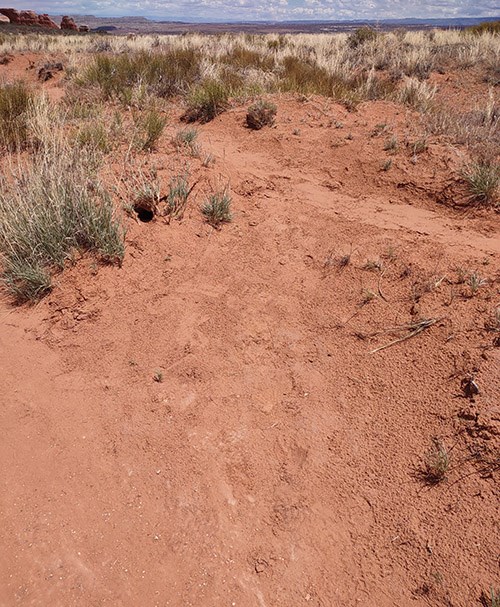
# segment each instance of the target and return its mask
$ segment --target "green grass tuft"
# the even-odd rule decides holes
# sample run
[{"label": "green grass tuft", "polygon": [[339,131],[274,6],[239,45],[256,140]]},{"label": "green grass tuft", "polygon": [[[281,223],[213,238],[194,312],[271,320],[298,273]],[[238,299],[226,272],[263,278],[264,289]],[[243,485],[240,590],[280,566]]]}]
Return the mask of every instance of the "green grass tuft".
[{"label": "green grass tuft", "polygon": [[210,194],[201,210],[207,222],[215,228],[219,228],[222,224],[232,222],[231,204],[232,202],[231,197],[227,188],[224,189],[224,190]]},{"label": "green grass tuft", "polygon": [[472,201],[487,205],[491,205],[496,206],[498,202],[497,196],[498,192],[498,188],[500,181],[500,169],[499,165],[491,162],[479,162],[469,166],[464,175],[469,188]]}]

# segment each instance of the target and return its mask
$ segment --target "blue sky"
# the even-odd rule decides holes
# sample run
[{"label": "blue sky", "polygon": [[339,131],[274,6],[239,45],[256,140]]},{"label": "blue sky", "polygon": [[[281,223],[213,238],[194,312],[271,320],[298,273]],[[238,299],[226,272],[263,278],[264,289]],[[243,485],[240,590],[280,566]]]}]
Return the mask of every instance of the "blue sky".
[{"label": "blue sky", "polygon": [[191,21],[210,20],[293,20],[312,19],[329,20],[376,19],[420,17],[426,18],[455,17],[488,17],[500,14],[500,0],[306,0],[121,0],[5,0],[5,4],[20,9],[27,9],[54,14],[92,14],[98,16],[122,16],[137,15],[160,19],[180,18]]}]

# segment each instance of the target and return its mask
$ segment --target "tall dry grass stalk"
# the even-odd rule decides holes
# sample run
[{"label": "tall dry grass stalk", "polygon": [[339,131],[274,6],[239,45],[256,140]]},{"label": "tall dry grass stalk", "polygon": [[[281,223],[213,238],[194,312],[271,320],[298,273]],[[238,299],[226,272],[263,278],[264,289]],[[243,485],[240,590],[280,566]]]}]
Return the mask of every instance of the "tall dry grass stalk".
[{"label": "tall dry grass stalk", "polygon": [[31,157],[13,159],[9,169],[0,176],[0,279],[10,294],[19,302],[35,300],[51,289],[53,271],[61,270],[77,251],[90,251],[107,263],[120,263],[124,253],[124,231],[120,220],[116,215],[111,198],[99,180],[97,172],[100,163],[95,151],[71,146],[56,129],[52,136],[48,135],[46,119],[50,111],[42,101],[38,107],[32,108],[31,122],[36,130],[39,145]]}]

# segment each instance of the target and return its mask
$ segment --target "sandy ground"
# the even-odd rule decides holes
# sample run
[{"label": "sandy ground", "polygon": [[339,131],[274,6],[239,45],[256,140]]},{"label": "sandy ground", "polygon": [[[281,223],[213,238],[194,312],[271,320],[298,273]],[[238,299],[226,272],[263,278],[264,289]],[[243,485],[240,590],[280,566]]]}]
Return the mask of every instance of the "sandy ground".
[{"label": "sandy ground", "polygon": [[[323,607],[480,606],[481,593],[500,586],[498,540],[498,457],[500,437],[500,351],[487,327],[500,300],[498,213],[454,210],[436,201],[463,160],[460,152],[436,140],[416,159],[404,149],[389,157],[376,127],[385,122],[402,139],[415,137],[416,114],[387,102],[364,103],[355,114],[322,99],[301,101],[279,97],[277,127],[253,133],[244,127],[244,108],[235,108],[200,128],[200,142],[217,160],[210,169],[189,158],[198,183],[184,221],[142,223],[127,218],[127,252],[122,268],[100,267],[85,258],[56,278],[56,289],[35,308],[12,308],[6,301],[0,306],[1,444],[0,605],[69,606]],[[211,183],[231,183],[235,219],[218,232],[203,223],[198,207]],[[439,437],[449,450],[451,465],[445,482],[427,486],[417,473],[433,437]],[[174,120],[153,160],[167,185],[173,147],[168,140],[181,125]],[[409,333],[388,330],[426,317],[436,322],[420,334],[377,352],[373,350]],[[488,282],[474,294],[458,280],[459,268],[480,273]],[[481,391],[472,401],[465,397],[460,382],[471,374]],[[369,271],[366,261],[381,260],[382,271]],[[388,157],[394,160],[390,171],[379,168]]]}]

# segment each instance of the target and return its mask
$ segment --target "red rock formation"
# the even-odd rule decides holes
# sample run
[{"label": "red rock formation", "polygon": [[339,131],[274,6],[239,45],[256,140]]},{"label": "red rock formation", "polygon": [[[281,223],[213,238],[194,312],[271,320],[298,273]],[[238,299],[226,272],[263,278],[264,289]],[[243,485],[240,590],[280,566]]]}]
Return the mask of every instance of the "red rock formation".
[{"label": "red rock formation", "polygon": [[40,26],[52,29],[59,29],[59,26],[53,21],[50,18],[47,14],[41,14],[43,15],[38,15],[38,23]]},{"label": "red rock formation", "polygon": [[15,9],[11,8],[0,8],[0,14],[2,14],[8,18],[12,24],[20,24],[20,16],[19,12]]},{"label": "red rock formation", "polygon": [[38,25],[38,16],[35,12],[31,11],[22,11],[19,13],[20,23],[23,25],[30,25],[28,26]]},{"label": "red rock formation", "polygon": [[71,17],[67,16],[63,16],[62,19],[60,28],[64,30],[69,30],[78,31],[78,27],[75,22]]},{"label": "red rock formation", "polygon": [[16,9],[8,8],[0,8],[0,13],[9,19],[12,24],[23,25],[38,25],[42,27],[54,29],[59,29],[59,26],[51,20],[47,14],[38,15],[32,11],[17,11]]}]

